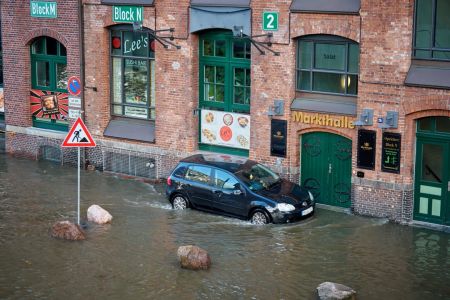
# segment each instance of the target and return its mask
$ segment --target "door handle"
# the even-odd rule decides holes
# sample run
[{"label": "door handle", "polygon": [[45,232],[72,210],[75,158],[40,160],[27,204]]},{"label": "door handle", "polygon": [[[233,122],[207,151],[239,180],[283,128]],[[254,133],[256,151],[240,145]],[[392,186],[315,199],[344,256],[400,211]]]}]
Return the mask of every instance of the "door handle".
[{"label": "door handle", "polygon": [[329,163],[329,167],[328,172],[330,175],[332,172],[332,165],[333,164]]},{"label": "door handle", "polygon": [[219,197],[223,194],[221,190],[214,190],[213,193],[218,196],[219,196]]},{"label": "door handle", "polygon": [[450,193],[450,181],[448,181],[448,190]]}]

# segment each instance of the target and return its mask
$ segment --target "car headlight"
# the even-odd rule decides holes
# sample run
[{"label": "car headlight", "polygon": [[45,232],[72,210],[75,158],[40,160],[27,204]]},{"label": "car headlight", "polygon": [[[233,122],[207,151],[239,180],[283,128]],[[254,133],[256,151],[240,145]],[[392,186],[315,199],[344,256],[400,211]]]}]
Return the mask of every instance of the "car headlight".
[{"label": "car headlight", "polygon": [[308,191],[310,199],[312,200],[310,201],[314,201],[314,198],[311,192],[309,191]]},{"label": "car headlight", "polygon": [[276,207],[279,211],[284,212],[289,212],[295,210],[295,207],[293,205],[285,203],[280,203],[276,205]]}]

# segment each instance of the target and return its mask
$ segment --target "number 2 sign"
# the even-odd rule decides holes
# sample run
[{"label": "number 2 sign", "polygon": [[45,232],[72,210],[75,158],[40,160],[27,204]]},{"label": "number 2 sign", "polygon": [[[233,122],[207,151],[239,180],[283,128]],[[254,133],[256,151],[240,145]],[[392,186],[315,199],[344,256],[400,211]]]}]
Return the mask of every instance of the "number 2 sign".
[{"label": "number 2 sign", "polygon": [[278,12],[263,12],[263,30],[268,31],[277,31],[278,29]]}]

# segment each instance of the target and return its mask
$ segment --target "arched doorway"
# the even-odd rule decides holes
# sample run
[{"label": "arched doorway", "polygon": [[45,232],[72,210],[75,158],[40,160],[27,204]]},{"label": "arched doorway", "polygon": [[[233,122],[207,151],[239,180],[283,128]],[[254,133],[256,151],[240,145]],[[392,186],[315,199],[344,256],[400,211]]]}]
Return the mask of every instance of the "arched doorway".
[{"label": "arched doorway", "polygon": [[450,117],[429,117],[417,120],[417,130],[416,135],[417,139],[416,146],[415,177],[414,202],[414,219],[416,220],[446,225],[450,225]]},{"label": "arched doorway", "polygon": [[301,140],[301,183],[312,192],[316,201],[323,204],[348,208],[351,204],[351,173],[352,151],[352,141],[339,135],[323,132],[314,132],[302,135]]}]

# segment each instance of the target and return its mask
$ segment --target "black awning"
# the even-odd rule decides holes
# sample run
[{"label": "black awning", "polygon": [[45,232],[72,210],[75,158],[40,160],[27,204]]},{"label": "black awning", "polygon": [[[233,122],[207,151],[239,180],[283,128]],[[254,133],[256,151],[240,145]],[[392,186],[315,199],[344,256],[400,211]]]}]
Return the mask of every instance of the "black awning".
[{"label": "black awning", "polygon": [[329,13],[352,14],[358,14],[361,6],[360,0],[305,0],[293,0],[290,9],[293,12],[308,12]]},{"label": "black awning", "polygon": [[357,109],[356,105],[356,101],[352,102],[341,102],[337,101],[316,99],[301,98],[297,98],[293,100],[291,106],[291,110],[296,110],[316,112],[322,112],[326,113],[347,115],[356,116]]},{"label": "black awning", "polygon": [[109,123],[105,131],[104,132],[104,136],[134,140],[149,142],[155,142],[155,126],[153,122],[145,121],[130,119],[112,119]]},{"label": "black awning", "polygon": [[245,7],[249,8],[250,6],[250,0],[191,0],[191,6],[212,6],[233,7]]},{"label": "black awning", "polygon": [[101,0],[101,4],[116,5],[138,5],[151,6],[154,4],[154,0]]},{"label": "black awning", "polygon": [[450,68],[441,67],[416,65],[412,64],[409,70],[405,81],[405,85],[441,88],[450,89]]}]

